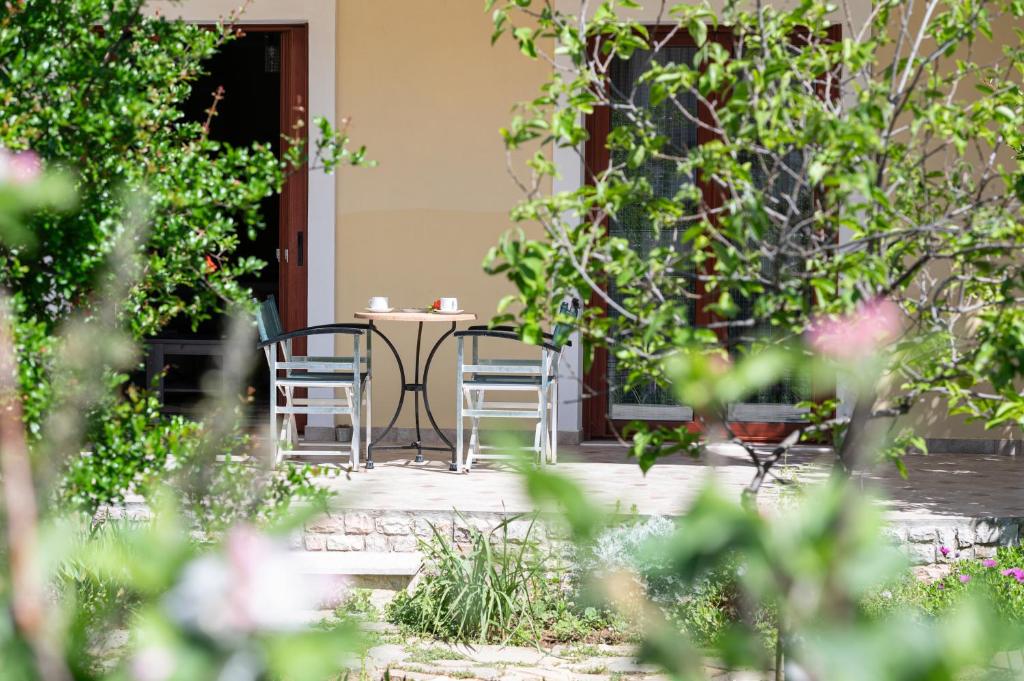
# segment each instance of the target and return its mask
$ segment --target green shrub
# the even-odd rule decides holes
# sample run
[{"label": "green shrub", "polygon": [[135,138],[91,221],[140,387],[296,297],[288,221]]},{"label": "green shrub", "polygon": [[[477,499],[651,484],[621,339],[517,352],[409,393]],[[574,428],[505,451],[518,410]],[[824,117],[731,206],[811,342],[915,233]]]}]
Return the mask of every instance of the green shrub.
[{"label": "green shrub", "polygon": [[761,604],[750,604],[740,585],[740,566],[733,561],[725,566],[706,575],[688,586],[684,595],[675,603],[658,603],[669,619],[697,645],[705,647],[718,647],[738,628],[744,628],[755,633],[768,650],[774,646],[777,622],[774,608]]},{"label": "green shrub", "polygon": [[[712,646],[737,626],[749,626],[762,633],[769,644],[774,638],[774,613],[763,607],[747,608],[738,580],[739,564],[733,563],[692,581],[684,581],[675,572],[663,552],[657,549],[676,532],[676,523],[670,519],[656,516],[612,526],[604,530],[584,552],[574,573],[575,580],[580,584],[588,578],[603,578],[616,571],[628,571],[638,580],[649,598],[678,629],[687,633],[697,645]],[[602,615],[607,620],[614,620],[613,615],[602,608]]]},{"label": "green shrub", "polygon": [[656,602],[669,603],[677,602],[686,588],[672,572],[664,558],[650,548],[673,535],[676,526],[672,520],[659,516],[653,516],[646,519],[636,519],[606,528],[600,533],[592,544],[583,551],[574,571],[574,577],[578,583],[588,575],[599,577],[615,572],[625,570],[633,574],[642,582],[649,597]]},{"label": "green shrub", "polygon": [[[57,493],[59,501],[70,508],[93,516],[102,506],[123,503],[128,496],[137,495],[148,501],[153,490],[169,486],[180,494],[181,502],[202,532],[217,532],[240,520],[266,524],[281,518],[295,502],[322,504],[327,492],[315,483],[321,469],[303,465],[281,467],[273,470],[262,464],[249,436],[242,432],[243,415],[238,409],[219,418],[226,425],[222,433],[214,434],[202,423],[179,416],[163,415],[155,395],[128,388],[124,400],[112,402],[89,419],[92,423],[87,432],[96,434],[84,455],[68,459]],[[216,456],[224,460],[215,463]]]},{"label": "green shrub", "polygon": [[440,639],[482,643],[496,641],[507,642],[522,635],[524,631],[538,632],[533,602],[544,579],[545,563],[536,542],[531,539],[533,523],[520,543],[512,543],[509,534],[509,524],[519,516],[506,520],[487,534],[469,527],[470,548],[464,553],[432,525],[433,541],[421,543],[428,571],[411,594],[400,593],[387,607],[386,614],[389,621]]},{"label": "green shrub", "polygon": [[[127,627],[131,616],[136,613],[141,601],[139,594],[124,587],[125,579],[115,581],[87,560],[77,557],[72,557],[60,562],[54,574],[52,588],[62,602],[75,604],[70,610],[76,613],[78,634],[89,639],[90,647],[96,647],[98,637],[107,636],[112,629]],[[118,554],[127,552],[126,530],[132,526],[131,521],[118,521],[91,527],[84,522],[76,530],[72,542],[77,547],[91,542],[98,547],[98,551]]]},{"label": "green shrub", "polygon": [[[48,473],[46,488],[62,487],[55,499],[89,511],[144,489],[150,481],[175,474],[173,465],[195,449],[195,423],[161,417],[151,397],[119,401],[126,375],[138,366],[138,358],[126,342],[155,335],[175,319],[198,325],[219,313],[250,304],[252,293],[244,283],[267,264],[244,254],[244,244],[265,227],[262,208],[267,197],[279,193],[288,175],[304,165],[330,172],[340,164],[369,165],[362,150],[349,151],[347,135],[322,119],[303,120],[281,156],[268,143],[235,146],[212,139],[208,124],[184,119],[185,105],[210,56],[238,35],[231,18],[216,27],[200,26],[144,12],[145,0],[30,0],[5,4],[0,19],[0,63],[11,67],[0,74],[0,150],[29,151],[48,172],[32,183],[0,183],[0,286],[14,332],[22,415],[35,457],[68,464]],[[287,476],[263,481],[276,493],[299,481]],[[69,329],[94,330],[87,342],[76,344]],[[87,441],[91,455],[79,458],[81,440]],[[44,431],[49,431],[52,449],[41,447]],[[215,118],[216,102],[211,96],[210,119]]]}]

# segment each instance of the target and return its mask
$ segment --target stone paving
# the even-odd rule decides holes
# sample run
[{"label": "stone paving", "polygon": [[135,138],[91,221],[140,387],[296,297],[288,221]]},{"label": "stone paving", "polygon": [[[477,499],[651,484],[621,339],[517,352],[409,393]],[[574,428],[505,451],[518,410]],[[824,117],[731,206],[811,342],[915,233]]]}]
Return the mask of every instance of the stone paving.
[{"label": "stone paving", "polygon": [[[478,679],[482,681],[626,681],[660,681],[666,677],[658,673],[655,667],[638,663],[633,655],[633,647],[626,645],[585,644],[557,645],[549,648],[478,645],[470,646],[412,639],[398,643],[385,643],[371,648],[362,662],[361,675],[370,678],[384,678],[385,671],[391,680],[428,681],[455,679]],[[706,678],[712,681],[759,681],[771,678],[771,672],[729,671],[706,660],[704,666]]]},{"label": "stone paving", "polygon": [[[534,510],[517,473],[502,464],[483,465],[464,475],[448,472],[446,462],[437,458],[418,465],[404,456],[380,453],[373,471],[362,470],[330,479],[328,484],[338,492],[336,511],[308,527],[301,545],[306,551],[415,551],[419,539],[430,537],[432,525],[457,543],[468,539],[467,525],[489,530],[508,515]],[[1017,543],[1024,532],[1024,461],[1015,456],[935,454],[907,456],[908,478],[903,480],[890,463],[859,473],[855,482],[877,497],[891,523],[889,533],[894,540],[904,545],[915,565],[942,563],[941,545],[954,549],[959,557],[988,557],[999,544]],[[738,496],[754,472],[741,449],[727,447],[696,461],[678,456],[660,463],[645,477],[621,446],[585,446],[563,449],[556,470],[580,482],[592,500],[616,512],[671,516],[682,514],[706,480],[713,479],[728,493]],[[791,455],[778,470],[780,478],[807,482],[828,474],[833,454],[809,449]],[[770,480],[758,500],[770,512],[787,493],[783,484]],[[511,531],[522,534],[526,522],[519,522]]]},{"label": "stone paving", "polygon": [[[892,465],[882,465],[858,475],[861,484],[882,497],[889,517],[902,519],[1008,517],[1024,517],[1024,460],[1008,455],[935,454],[907,456],[908,479],[902,480]],[[677,515],[684,511],[706,479],[713,478],[724,489],[737,495],[752,478],[753,468],[740,449],[724,447],[716,455],[698,460],[678,456],[660,461],[645,477],[625,448],[608,444],[586,445],[560,448],[558,465],[553,469],[578,481],[594,500],[611,508],[648,515]],[[443,457],[436,453],[424,463],[415,464],[407,453],[376,452],[376,466],[372,471],[360,470],[330,482],[339,495],[339,502],[346,507],[383,510],[447,511],[451,510],[519,512],[533,510],[516,473],[500,463],[483,464],[464,476],[449,472]],[[790,456],[780,470],[784,478],[795,474],[806,478],[821,474],[832,462],[831,452],[807,449]],[[770,481],[761,494],[769,501],[776,497],[781,486]]]},{"label": "stone paving", "polygon": [[[456,679],[487,681],[664,681],[669,678],[654,667],[637,662],[630,645],[578,644],[557,645],[550,648],[451,644],[413,638],[402,640],[390,624],[370,623],[379,632],[391,632],[385,636],[390,642],[375,646],[368,651],[354,671],[363,679],[383,679],[415,681],[452,681]],[[1015,650],[997,654],[988,666],[967,672],[963,679],[1021,679],[1024,666],[1024,651]],[[775,678],[774,670],[730,670],[711,658],[703,660],[704,678],[710,681],[768,681]]]}]

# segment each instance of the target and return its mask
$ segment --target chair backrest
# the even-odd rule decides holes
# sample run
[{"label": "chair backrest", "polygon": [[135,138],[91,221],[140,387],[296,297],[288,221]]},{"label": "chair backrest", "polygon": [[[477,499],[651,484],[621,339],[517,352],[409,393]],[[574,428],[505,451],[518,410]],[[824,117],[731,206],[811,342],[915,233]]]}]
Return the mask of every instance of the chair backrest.
[{"label": "chair backrest", "polygon": [[[572,330],[572,325],[562,322],[557,322],[552,331],[553,340],[557,345],[562,346],[566,343]],[[560,315],[569,315],[576,319],[580,317],[581,307],[579,299],[573,298],[572,300],[563,302],[560,307]]]},{"label": "chair backrest", "polygon": [[274,296],[270,295],[263,301],[259,304],[259,308],[257,314],[257,322],[259,338],[261,343],[283,334],[283,328],[279,316]]}]

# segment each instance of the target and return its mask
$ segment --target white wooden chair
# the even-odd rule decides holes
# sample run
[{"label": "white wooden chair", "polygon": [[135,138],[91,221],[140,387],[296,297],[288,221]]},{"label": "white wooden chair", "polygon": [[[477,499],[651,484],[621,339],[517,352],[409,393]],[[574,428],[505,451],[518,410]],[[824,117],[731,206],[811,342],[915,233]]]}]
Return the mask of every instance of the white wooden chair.
[{"label": "white wooden chair", "polygon": [[[480,356],[479,341],[482,337],[523,342],[512,327],[474,326],[454,334],[457,342],[457,364],[456,451],[459,471],[469,472],[476,461],[491,459],[508,459],[515,456],[515,451],[533,452],[540,463],[557,464],[558,366],[563,348],[568,345],[569,324],[558,323],[551,334],[544,333],[544,341],[535,347],[540,351],[540,359],[485,358]],[[510,418],[536,420],[532,445],[518,447],[483,445],[480,436],[480,420],[485,418],[506,419]],[[579,317],[580,303],[574,299],[571,304],[563,303],[560,314]],[[515,401],[487,401],[488,393],[515,393],[520,398]],[[465,338],[471,339],[471,361],[465,362]],[[464,439],[465,419],[471,419],[471,429],[468,444]]]},{"label": "white wooden chair", "polygon": [[[314,450],[300,447],[295,415],[328,414],[349,416],[352,424],[351,455],[352,468],[358,468],[361,437],[362,408],[365,402],[366,434],[371,433],[371,368],[372,358],[370,334],[366,324],[332,324],[315,326],[285,333],[281,324],[274,298],[270,296],[260,304],[257,318],[259,338],[258,348],[263,349],[268,363],[270,382],[270,428],[275,465],[288,456],[338,456],[338,449]],[[351,356],[297,356],[292,353],[292,340],[317,335],[350,335],[353,344]],[[333,397],[300,397],[296,397],[296,389],[332,389]],[[361,340],[366,337],[365,353],[361,352]],[[278,404],[279,396],[283,397],[283,404]],[[367,434],[366,447],[371,443]]]}]

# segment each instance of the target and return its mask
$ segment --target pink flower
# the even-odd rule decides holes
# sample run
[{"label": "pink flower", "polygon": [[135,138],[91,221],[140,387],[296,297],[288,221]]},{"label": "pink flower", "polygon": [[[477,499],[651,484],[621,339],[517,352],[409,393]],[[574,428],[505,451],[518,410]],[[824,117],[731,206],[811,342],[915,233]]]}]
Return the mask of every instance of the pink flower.
[{"label": "pink flower", "polygon": [[129,665],[130,677],[136,681],[164,681],[172,676],[177,666],[173,652],[164,646],[148,645],[139,650],[132,658]]},{"label": "pink flower", "polygon": [[947,557],[949,555],[950,551],[949,547],[943,546],[939,546],[939,550],[943,557]]},{"label": "pink flower", "polygon": [[970,582],[971,580],[971,576],[967,574],[963,574],[959,575],[959,577],[960,582],[965,584]]},{"label": "pink flower", "polygon": [[1004,576],[1011,576],[1015,578],[1019,583],[1024,583],[1024,569],[1018,567],[1002,570],[1001,573]]},{"label": "pink flower", "polygon": [[852,314],[844,318],[825,318],[816,320],[811,326],[808,333],[808,342],[812,349],[826,356],[839,360],[850,360],[863,359],[874,353],[878,348],[894,341],[899,336],[902,326],[900,309],[893,302],[883,299],[877,299],[863,304]]},{"label": "pink flower", "polygon": [[31,151],[11,152],[0,147],[0,183],[8,182],[12,184],[27,184],[37,179],[42,171],[42,162],[38,155]]},{"label": "pink flower", "polygon": [[982,565],[987,568],[993,568],[997,566],[997,561],[993,559],[989,558],[982,561]]}]

